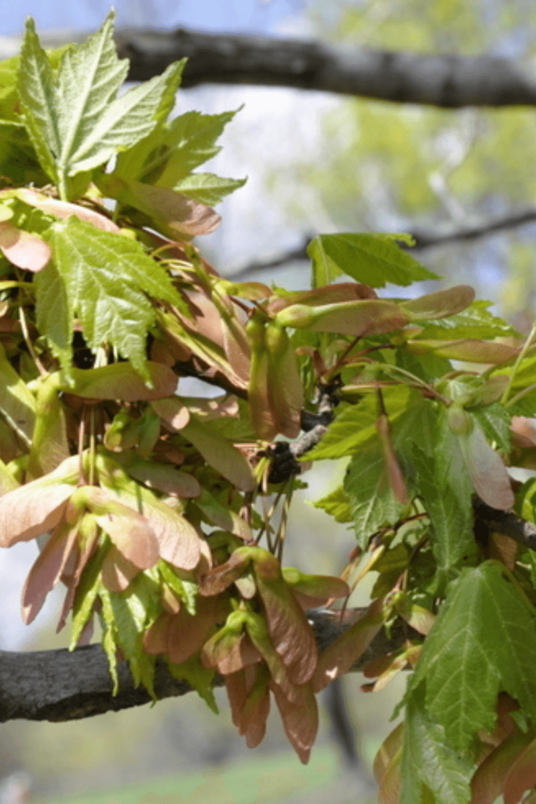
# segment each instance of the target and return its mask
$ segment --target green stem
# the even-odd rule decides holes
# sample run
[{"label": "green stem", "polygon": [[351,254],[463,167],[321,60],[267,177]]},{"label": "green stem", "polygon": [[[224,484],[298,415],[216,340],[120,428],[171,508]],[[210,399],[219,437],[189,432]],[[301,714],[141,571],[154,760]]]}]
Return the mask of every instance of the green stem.
[{"label": "green stem", "polygon": [[525,342],[515,362],[506,388],[501,398],[500,403],[504,406],[506,406],[511,392],[514,381],[520,365],[532,343],[532,341],[536,334],[536,321],[533,325],[528,337]]}]

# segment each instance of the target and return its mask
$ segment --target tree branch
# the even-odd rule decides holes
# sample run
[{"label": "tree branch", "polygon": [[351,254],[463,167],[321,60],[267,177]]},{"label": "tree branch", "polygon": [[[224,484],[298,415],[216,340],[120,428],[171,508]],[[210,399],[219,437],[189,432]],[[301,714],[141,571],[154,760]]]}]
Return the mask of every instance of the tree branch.
[{"label": "tree branch", "polygon": [[[106,657],[100,645],[90,645],[71,652],[65,649],[33,652],[0,652],[0,723],[15,719],[60,722],[90,717],[110,711],[116,711],[146,704],[151,700],[149,696],[142,688],[135,688],[126,662],[119,662],[120,691],[116,697],[112,696],[112,685]],[[346,624],[341,623],[337,612],[318,610],[307,612],[314,629],[320,652],[332,643],[365,609],[347,610]],[[391,631],[391,638],[387,639],[382,630],[353,669],[358,670],[373,659],[400,647],[408,637],[408,627],[400,621]],[[158,662],[155,689],[159,699],[184,695],[193,690],[188,684],[172,677],[163,662]]]},{"label": "tree branch", "polygon": [[148,30],[124,29],[116,37],[120,54],[131,59],[130,79],[136,81],[146,80],[163,71],[170,62],[186,56],[190,60],[184,76],[183,87],[209,83],[270,85],[365,97],[402,103],[424,104],[447,108],[471,106],[536,105],[536,80],[526,66],[513,60],[486,55],[473,57],[444,54],[431,55],[402,52],[391,52],[302,40],[199,33],[183,29],[167,32]]},{"label": "tree branch", "polygon": [[[411,247],[411,253],[450,243],[468,241],[509,229],[536,222],[536,207],[527,207],[523,209],[510,211],[501,216],[485,219],[476,220],[471,225],[461,226],[451,223],[437,224],[434,228],[417,226],[411,227],[409,233],[415,238],[415,246]],[[235,279],[249,275],[258,271],[275,269],[296,261],[308,261],[307,248],[312,237],[305,236],[302,243],[292,249],[280,253],[272,259],[251,262],[237,271],[230,273],[227,278]]]}]

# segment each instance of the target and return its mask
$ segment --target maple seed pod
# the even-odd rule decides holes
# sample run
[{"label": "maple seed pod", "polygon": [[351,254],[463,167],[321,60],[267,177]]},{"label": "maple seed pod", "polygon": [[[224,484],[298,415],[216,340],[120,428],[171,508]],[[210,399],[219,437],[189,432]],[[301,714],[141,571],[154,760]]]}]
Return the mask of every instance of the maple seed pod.
[{"label": "maple seed pod", "polygon": [[318,316],[318,312],[306,305],[300,304],[295,304],[282,310],[276,315],[275,320],[280,326],[288,326],[301,329],[306,328],[312,325]]},{"label": "maple seed pod", "polygon": [[474,425],[473,421],[470,415],[466,412],[462,406],[457,403],[452,403],[447,412],[449,426],[454,434],[460,436],[466,436],[470,434]]},{"label": "maple seed pod", "polygon": [[283,354],[289,343],[289,339],[285,329],[278,321],[273,321],[268,324],[265,333],[265,341],[267,350],[273,355],[276,356]]}]

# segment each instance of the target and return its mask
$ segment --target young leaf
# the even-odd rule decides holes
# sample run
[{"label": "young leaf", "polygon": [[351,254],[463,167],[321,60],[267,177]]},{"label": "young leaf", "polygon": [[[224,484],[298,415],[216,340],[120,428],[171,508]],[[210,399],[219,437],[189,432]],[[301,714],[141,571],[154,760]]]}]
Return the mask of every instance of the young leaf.
[{"label": "young leaf", "polygon": [[363,549],[367,549],[368,542],[372,534],[382,527],[395,524],[401,517],[406,507],[396,499],[388,482],[385,467],[384,455],[380,444],[373,444],[354,455],[348,467],[343,487],[349,496],[357,542]]},{"label": "young leaf", "polygon": [[517,732],[511,735],[489,754],[477,770],[471,781],[471,789],[472,795],[471,804],[493,804],[502,795],[505,785],[505,781],[511,776],[515,778],[514,768],[516,760],[533,740],[533,735]]},{"label": "young leaf", "polygon": [[[182,306],[182,299],[172,286],[169,276],[160,265],[145,254],[141,244],[123,236],[97,229],[90,224],[72,217],[53,225],[49,236],[53,251],[56,275],[53,284],[61,283],[66,302],[59,310],[53,306],[57,316],[64,316],[62,332],[71,332],[74,314],[79,314],[84,330],[84,336],[90,348],[96,350],[107,341],[146,378],[145,337],[154,320],[154,311],[146,294]],[[53,313],[50,309],[45,316],[41,311],[44,304],[50,301],[52,291],[49,286],[45,297],[38,292],[37,301],[37,313],[40,320],[48,322]],[[60,356],[69,350],[64,339],[57,346]],[[46,330],[42,333],[52,339],[54,334]]]},{"label": "young leaf", "polygon": [[[378,403],[375,395],[369,394],[357,404],[346,407],[336,418],[318,445],[307,453],[306,460],[333,459],[350,455],[362,449],[377,438],[376,422],[378,414]],[[402,414],[417,404],[419,398],[406,384],[393,387],[387,387],[382,391],[384,403],[391,424]]]},{"label": "young leaf", "polygon": [[419,690],[411,695],[407,703],[403,737],[403,748],[401,764],[402,780],[402,792],[400,804],[414,804],[422,799],[423,784],[433,791],[435,804],[468,804],[470,797],[469,783],[473,770],[470,763],[454,750],[445,739],[445,730],[431,718],[424,701],[424,696]]},{"label": "young leaf", "polygon": [[431,319],[440,319],[454,315],[469,307],[474,300],[475,291],[472,287],[465,285],[460,285],[420,297],[409,301],[401,302],[400,306],[405,310],[410,313],[412,321]]},{"label": "young leaf", "polygon": [[462,482],[456,482],[460,475],[460,467],[455,465],[456,451],[450,441],[437,441],[437,448],[447,451],[448,470],[443,471],[445,461],[438,461],[427,455],[417,444],[413,445],[413,466],[416,472],[414,483],[415,490],[422,500],[430,520],[432,531],[432,547],[437,566],[439,588],[444,590],[448,581],[452,579],[454,571],[468,557],[474,554],[474,516],[472,506],[472,489],[464,472],[462,476]]},{"label": "young leaf", "polygon": [[23,588],[21,605],[22,609],[22,619],[27,625],[33,621],[41,609],[48,594],[58,583],[65,568],[78,534],[78,523],[72,524],[60,523],[35,561],[27,577]]},{"label": "young leaf", "polygon": [[87,399],[108,400],[121,400],[127,402],[136,402],[166,398],[176,390],[178,380],[175,374],[165,365],[148,361],[145,370],[150,383],[150,388],[145,384],[130,364],[121,362],[90,369],[71,369],[69,375],[74,384],[72,386],[66,383],[62,386],[64,391],[79,397]]},{"label": "young leaf", "polygon": [[45,268],[50,259],[50,247],[41,238],[34,234],[20,229],[9,221],[0,223],[0,250],[10,263],[22,269],[37,273]]},{"label": "young leaf", "polygon": [[215,230],[221,221],[220,216],[209,207],[167,188],[147,184],[131,179],[122,179],[114,176],[104,175],[97,182],[99,188],[104,194],[117,199],[123,206],[132,207],[144,214],[161,233],[175,240],[188,240],[195,236],[208,234]]},{"label": "young leaf", "polygon": [[240,179],[222,178],[210,173],[193,173],[176,182],[173,189],[177,192],[200,203],[211,207],[221,202],[223,198],[246,184],[247,179]]},{"label": "young leaf", "polygon": [[363,283],[372,287],[383,287],[389,283],[405,286],[419,280],[438,279],[437,275],[431,272],[396,244],[395,240],[406,240],[408,236],[388,234],[333,234],[318,236],[312,240],[308,247],[307,252],[313,263],[313,286],[318,287],[329,284],[339,275],[344,273]]},{"label": "young leaf", "polygon": [[471,747],[478,729],[492,731],[496,718],[496,700],[500,689],[504,689],[521,703],[530,719],[536,717],[536,680],[532,671],[536,656],[536,612],[515,585],[505,577],[502,565],[488,560],[474,569],[464,571],[458,581],[450,587],[448,596],[426,641],[413,681],[413,690],[425,679],[427,711],[444,727],[447,738],[456,749]]},{"label": "young leaf", "polygon": [[111,12],[100,30],[79,47],[65,51],[56,75],[35,33],[34,20],[28,19],[20,64],[18,87],[28,131],[44,168],[58,185],[63,200],[68,200],[67,178],[105,163],[118,151],[128,148],[149,134],[159,121],[163,100],[167,108],[170,85],[176,91],[182,71],[182,63],[170,65],[164,74],[130,90],[118,99],[117,93],[127,75],[128,63],[118,59],[113,39],[113,24],[115,13]]},{"label": "young leaf", "polygon": [[313,681],[313,688],[316,692],[323,689],[334,680],[349,671],[352,666],[362,655],[370,643],[383,626],[386,618],[385,602],[380,599],[372,602],[365,613],[340,636],[320,655]]},{"label": "young leaf", "polygon": [[207,423],[202,423],[195,416],[191,415],[188,424],[182,428],[181,434],[197,448],[206,461],[238,488],[244,491],[253,491],[256,484],[252,469],[244,455],[240,452],[226,439],[221,436]]}]

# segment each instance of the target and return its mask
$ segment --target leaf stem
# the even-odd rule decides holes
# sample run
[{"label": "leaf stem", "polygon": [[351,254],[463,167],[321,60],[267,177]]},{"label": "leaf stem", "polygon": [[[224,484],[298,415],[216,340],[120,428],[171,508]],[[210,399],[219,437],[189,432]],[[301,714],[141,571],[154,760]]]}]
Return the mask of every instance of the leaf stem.
[{"label": "leaf stem", "polygon": [[535,321],[527,338],[515,362],[506,388],[499,403],[506,407],[511,392],[514,381],[520,365],[532,343],[532,341],[536,334],[536,321]]},{"label": "leaf stem", "polygon": [[30,355],[39,373],[43,377],[48,376],[48,373],[44,367],[35,351],[30,338],[25,315],[23,306],[19,305],[19,319],[24,339]]}]

